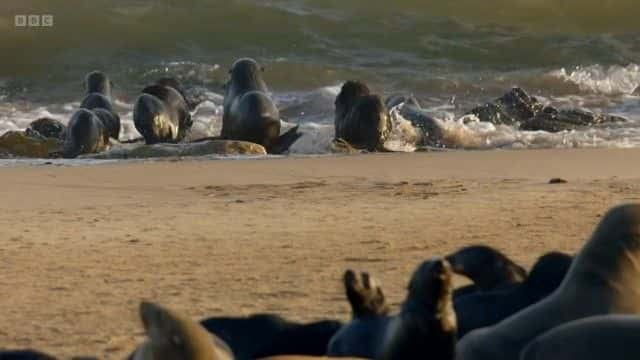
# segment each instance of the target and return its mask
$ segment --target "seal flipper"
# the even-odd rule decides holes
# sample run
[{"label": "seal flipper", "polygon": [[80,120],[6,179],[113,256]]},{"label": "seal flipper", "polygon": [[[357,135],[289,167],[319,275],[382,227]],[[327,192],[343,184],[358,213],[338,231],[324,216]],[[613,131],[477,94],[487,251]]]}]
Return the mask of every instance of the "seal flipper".
[{"label": "seal flipper", "polygon": [[302,135],[302,133],[298,132],[299,128],[299,125],[297,125],[290,129],[276,139],[275,142],[266,147],[269,154],[281,154],[287,151]]},{"label": "seal flipper", "polygon": [[389,312],[389,307],[387,303],[383,292],[377,281],[365,272],[358,274],[351,270],[347,270],[344,275],[343,280],[347,298],[352,308],[352,317],[355,319],[370,316],[386,316]]}]

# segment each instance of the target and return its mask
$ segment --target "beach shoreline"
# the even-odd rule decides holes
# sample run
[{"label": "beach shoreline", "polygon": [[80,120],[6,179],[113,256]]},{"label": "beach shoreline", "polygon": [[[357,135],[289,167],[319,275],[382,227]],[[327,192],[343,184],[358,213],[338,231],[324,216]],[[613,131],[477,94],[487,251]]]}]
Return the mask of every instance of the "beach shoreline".
[{"label": "beach shoreline", "polygon": [[[344,269],[366,270],[379,277],[390,301],[396,307],[402,301],[409,275],[422,259],[446,254],[466,245],[481,243],[495,246],[528,268],[544,252],[555,250],[573,253],[584,243],[602,215],[613,205],[640,200],[640,168],[635,166],[640,149],[560,149],[556,150],[478,151],[274,158],[212,161],[198,160],[111,163],[87,166],[12,166],[0,168],[0,225],[5,233],[0,239],[0,293],[9,294],[0,298],[0,346],[8,348],[36,348],[64,358],[86,354],[108,359],[123,358],[144,335],[136,313],[139,300],[146,299],[165,304],[196,318],[218,315],[243,315],[260,312],[275,312],[300,321],[327,318],[348,319],[348,307],[339,282]],[[549,184],[550,178],[563,178],[567,184]]]}]

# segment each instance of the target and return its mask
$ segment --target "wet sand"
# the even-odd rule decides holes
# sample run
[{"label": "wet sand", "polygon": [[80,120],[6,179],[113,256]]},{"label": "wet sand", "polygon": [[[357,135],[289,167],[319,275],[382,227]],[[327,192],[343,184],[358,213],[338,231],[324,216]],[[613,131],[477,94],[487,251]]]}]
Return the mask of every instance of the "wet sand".
[{"label": "wet sand", "polygon": [[[339,282],[344,269],[368,270],[380,278],[389,299],[396,305],[402,300],[409,275],[422,259],[443,255],[464,245],[483,243],[495,246],[528,267],[544,252],[554,250],[573,252],[580,248],[603,213],[614,204],[640,200],[640,150],[531,150],[515,151],[459,152],[221,161],[179,161],[70,167],[64,165],[0,168],[0,317],[0,348],[33,347],[65,358],[74,355],[90,355],[108,359],[122,359],[143,336],[136,312],[141,299],[153,300],[199,318],[207,316],[276,312],[297,320],[332,318],[347,320],[350,313]],[[565,184],[549,184],[549,179],[559,177],[569,181]]]}]

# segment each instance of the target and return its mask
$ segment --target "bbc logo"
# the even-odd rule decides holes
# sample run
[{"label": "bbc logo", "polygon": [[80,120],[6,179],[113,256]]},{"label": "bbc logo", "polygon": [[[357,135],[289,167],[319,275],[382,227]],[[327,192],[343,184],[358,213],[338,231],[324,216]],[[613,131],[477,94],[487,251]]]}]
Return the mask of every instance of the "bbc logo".
[{"label": "bbc logo", "polygon": [[53,15],[48,14],[38,15],[33,15],[15,15],[15,27],[52,27],[54,23],[54,19]]}]

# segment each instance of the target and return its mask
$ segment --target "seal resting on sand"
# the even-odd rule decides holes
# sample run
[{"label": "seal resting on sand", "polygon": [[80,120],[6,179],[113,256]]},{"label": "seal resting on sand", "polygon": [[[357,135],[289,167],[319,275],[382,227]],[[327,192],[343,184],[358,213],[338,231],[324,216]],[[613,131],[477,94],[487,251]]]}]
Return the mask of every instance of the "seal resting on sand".
[{"label": "seal resting on sand", "polygon": [[634,315],[607,315],[603,316],[595,316],[579,320],[557,327],[533,340],[525,349],[520,357],[521,360],[601,360],[605,359],[626,360],[633,360],[640,359],[640,347],[638,343],[640,339],[640,316]]},{"label": "seal resting on sand", "polygon": [[129,359],[133,360],[233,360],[233,355],[225,343],[214,335],[210,333],[199,324],[184,316],[153,303],[143,302],[140,306],[140,315],[148,340],[135,350]]},{"label": "seal resting on sand", "polygon": [[390,134],[392,129],[392,125],[385,105],[380,97],[376,95],[372,95],[367,85],[359,81],[348,81],[343,84],[340,92],[336,98],[335,103],[335,116],[334,120],[335,130],[335,139],[341,139],[347,142],[354,147],[360,149],[365,149],[369,151],[386,151],[384,144]]},{"label": "seal resting on sand", "polygon": [[517,359],[524,347],[536,337],[556,327],[572,321],[591,316],[613,314],[635,314],[640,313],[640,251],[640,205],[632,204],[614,208],[606,214],[590,239],[576,257],[566,277],[558,289],[548,297],[506,319],[492,327],[475,330],[463,338],[458,344],[456,360],[510,360]]},{"label": "seal resting on sand", "polygon": [[187,102],[182,93],[170,85],[174,82],[166,80],[143,89],[134,106],[133,117],[135,127],[142,136],[147,144],[166,143],[176,143],[181,141],[185,138],[193,123]]},{"label": "seal resting on sand", "polygon": [[330,320],[304,324],[293,322],[272,314],[257,314],[246,317],[211,317],[200,322],[206,329],[226,342],[232,350],[236,360],[252,360],[258,358],[279,355],[308,355],[321,356],[326,353],[327,345],[329,341],[342,325],[340,322]]},{"label": "seal resting on sand", "polygon": [[[368,311],[366,316],[354,319],[351,323],[342,328],[331,341],[328,350],[328,356],[352,356],[382,360],[395,359],[453,359],[456,340],[456,318],[452,303],[451,265],[442,258],[423,262],[416,270],[409,283],[407,296],[398,315],[393,317],[386,316],[383,310],[380,315]],[[363,293],[379,299],[377,288],[372,287],[373,291],[368,290]],[[384,309],[378,300],[371,302],[374,309]]]},{"label": "seal resting on sand", "polygon": [[263,68],[253,59],[244,58],[236,61],[232,66],[230,72],[230,78],[225,86],[224,110],[221,134],[221,139],[249,141],[263,145],[270,154],[278,154],[286,152],[289,148],[301,135],[298,131],[298,125],[281,135],[281,124],[279,111],[270,96],[266,84],[262,78]]},{"label": "seal resting on sand", "polygon": [[539,301],[555,291],[564,278],[572,262],[572,257],[562,253],[552,252],[541,256],[534,265],[525,281],[512,287],[506,289],[484,292],[479,292],[458,298],[454,298],[454,306],[457,315],[458,337],[462,338],[470,331],[480,328],[494,325],[521,310]]},{"label": "seal resting on sand", "polygon": [[479,245],[473,245],[461,249],[452,254],[448,255],[446,258],[452,266],[454,272],[460,275],[467,277],[473,281],[473,285],[466,286],[454,291],[454,299],[477,291],[489,291],[503,289],[515,284],[522,282],[526,277],[527,273],[525,269],[515,263],[504,254],[498,250],[489,246]]},{"label": "seal resting on sand", "polygon": [[66,131],[66,135],[63,147],[63,156],[66,158],[74,158],[82,154],[99,153],[109,148],[109,139],[110,135],[107,129],[101,120],[94,111],[84,109],[80,109],[74,113],[69,123]]}]

